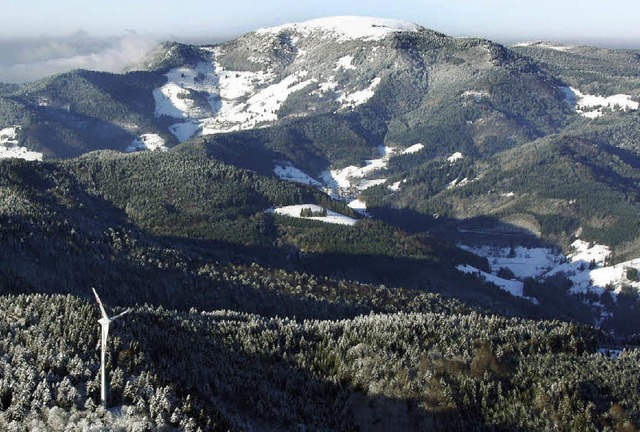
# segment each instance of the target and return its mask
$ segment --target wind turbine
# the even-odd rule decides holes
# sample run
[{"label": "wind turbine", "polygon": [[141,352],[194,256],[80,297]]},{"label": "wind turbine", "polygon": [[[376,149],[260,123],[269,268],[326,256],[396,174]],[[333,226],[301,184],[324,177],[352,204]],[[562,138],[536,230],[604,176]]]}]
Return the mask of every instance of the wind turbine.
[{"label": "wind turbine", "polygon": [[113,317],[109,317],[97,293],[93,287],[92,289],[101,311],[102,317],[97,321],[100,323],[102,331],[101,334],[101,400],[104,407],[107,408],[107,382],[105,362],[106,354],[108,332],[110,323],[128,313],[132,310],[128,309],[121,313]]}]

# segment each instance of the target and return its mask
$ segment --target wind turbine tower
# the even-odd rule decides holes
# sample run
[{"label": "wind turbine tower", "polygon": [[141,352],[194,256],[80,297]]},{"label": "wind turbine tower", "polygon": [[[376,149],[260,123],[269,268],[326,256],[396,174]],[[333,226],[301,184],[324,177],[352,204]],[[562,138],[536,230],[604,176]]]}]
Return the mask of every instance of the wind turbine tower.
[{"label": "wind turbine tower", "polygon": [[102,317],[97,321],[100,323],[102,332],[101,333],[101,401],[104,407],[107,408],[107,395],[108,389],[105,364],[106,360],[106,353],[108,332],[110,323],[128,313],[132,310],[128,309],[121,313],[113,317],[109,317],[97,293],[93,287],[92,289],[101,311]]}]

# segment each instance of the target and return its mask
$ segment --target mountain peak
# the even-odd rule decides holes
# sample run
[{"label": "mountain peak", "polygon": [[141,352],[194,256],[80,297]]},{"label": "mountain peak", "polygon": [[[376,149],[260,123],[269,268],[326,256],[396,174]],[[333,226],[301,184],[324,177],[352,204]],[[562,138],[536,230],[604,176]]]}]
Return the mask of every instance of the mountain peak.
[{"label": "mountain peak", "polygon": [[290,23],[275,27],[268,28],[264,28],[257,30],[258,34],[270,33],[275,34],[285,31],[291,31],[308,35],[312,33],[321,32],[337,36],[339,41],[345,41],[357,39],[372,40],[378,40],[383,38],[392,33],[399,32],[418,32],[422,27],[410,22],[402,20],[355,16],[336,16],[334,17],[326,17],[298,23]]}]

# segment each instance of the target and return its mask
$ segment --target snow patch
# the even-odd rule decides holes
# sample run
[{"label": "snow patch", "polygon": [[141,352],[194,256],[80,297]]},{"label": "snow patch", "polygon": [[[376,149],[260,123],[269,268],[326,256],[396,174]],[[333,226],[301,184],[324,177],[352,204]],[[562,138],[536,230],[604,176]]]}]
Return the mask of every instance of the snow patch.
[{"label": "snow patch", "polygon": [[349,201],[348,207],[353,209],[354,210],[358,211],[359,210],[366,210],[366,203],[363,201],[359,199],[355,199],[350,202]]},{"label": "snow patch", "polygon": [[352,209],[362,215],[367,217],[371,217],[371,215],[366,211],[367,207],[365,202],[359,199],[354,199],[348,203],[348,207]]},{"label": "snow patch", "polygon": [[365,179],[358,181],[356,185],[356,188],[361,191],[368,189],[368,188],[382,184],[383,184],[388,180],[385,178],[381,179],[373,179],[369,180]]},{"label": "snow patch", "polygon": [[333,71],[337,71],[341,69],[346,71],[347,70],[354,70],[358,69],[356,67],[352,65],[353,57],[354,56],[349,55],[345,55],[347,56],[342,57],[336,62],[336,66]]},{"label": "snow patch", "polygon": [[466,177],[461,180],[457,178],[447,185],[447,189],[451,189],[464,186],[465,185],[470,182],[468,177]]},{"label": "snow patch", "polygon": [[634,268],[640,271],[640,258],[624,262],[611,266],[605,264],[611,253],[607,246],[599,245],[590,245],[586,242],[577,239],[572,245],[574,251],[568,255],[568,262],[552,270],[549,275],[556,274],[562,272],[573,282],[572,293],[579,293],[594,292],[600,294],[611,288],[611,294],[618,294],[621,290],[623,285],[627,285],[638,291],[640,287],[640,283],[636,281],[629,281],[626,277],[627,268]]},{"label": "snow patch", "polygon": [[575,107],[576,112],[585,117],[593,119],[604,115],[604,107],[615,111],[620,111],[639,110],[640,103],[632,100],[630,95],[620,94],[609,96],[587,95],[572,87],[559,87],[565,93],[565,99],[570,105]]},{"label": "snow patch", "polygon": [[125,152],[131,152],[149,150],[153,151],[156,150],[163,151],[167,151],[168,149],[165,144],[165,140],[157,134],[153,134],[143,134],[134,140],[126,147]]},{"label": "snow patch", "polygon": [[293,166],[281,165],[276,164],[274,168],[274,173],[280,178],[286,180],[309,185],[312,186],[322,188],[322,183],[321,183],[299,169]]},{"label": "snow patch", "polygon": [[182,67],[173,69],[166,73],[167,83],[158,89],[153,90],[153,95],[156,105],[154,114],[157,118],[163,115],[175,118],[182,118],[189,119],[193,118],[200,119],[211,115],[216,109],[216,98],[218,91],[218,79],[214,70],[213,64],[206,62],[200,62],[193,68]]},{"label": "snow patch", "polygon": [[326,82],[318,84],[318,89],[313,91],[312,94],[320,94],[329,92],[336,91],[338,84],[335,80],[335,76],[330,76]]},{"label": "snow patch", "polygon": [[490,246],[474,247],[463,245],[458,246],[479,256],[486,258],[491,266],[491,271],[495,274],[502,268],[510,269],[518,279],[522,280],[528,277],[541,279],[561,273],[565,274],[572,282],[573,286],[570,291],[574,294],[592,292],[601,294],[607,289],[611,289],[614,295],[620,292],[623,284],[640,290],[640,282],[630,281],[626,278],[627,268],[634,268],[640,270],[640,258],[607,267],[606,262],[612,252],[607,246],[595,244],[591,245],[583,240],[576,240],[571,244],[572,252],[565,257],[562,253],[549,248],[527,248],[523,247],[505,248]]},{"label": "snow patch", "polygon": [[388,189],[395,192],[395,191],[399,190],[401,182],[402,181],[398,181],[388,186]]},{"label": "snow patch", "polygon": [[457,187],[461,187],[469,183],[469,179],[466,177],[461,180],[460,180],[457,178],[452,181],[447,185],[447,189],[452,189]]},{"label": "snow patch", "polygon": [[375,95],[375,89],[381,81],[381,77],[376,77],[371,81],[369,86],[362,90],[351,93],[344,93],[337,98],[337,101],[342,104],[341,109],[352,109],[360,105],[365,103]]},{"label": "snow patch", "polygon": [[391,34],[402,31],[417,32],[421,27],[409,22],[400,20],[352,16],[340,16],[336,17],[321,18],[299,23],[290,23],[275,27],[259,29],[255,32],[258,34],[277,34],[285,31],[298,33],[304,36],[308,36],[313,33],[318,34],[324,38],[334,38],[338,42],[344,42],[352,40],[363,39],[367,41],[373,41],[382,39]]},{"label": "snow patch", "polygon": [[386,169],[388,162],[394,151],[392,147],[380,147],[379,150],[382,156],[378,159],[366,160],[364,167],[349,166],[345,168],[336,170],[326,171],[322,173],[322,180],[330,187],[332,187],[337,195],[345,196],[350,194],[349,189],[354,189],[363,190],[372,186],[384,183],[388,179],[367,179],[365,178],[380,170]]},{"label": "snow patch", "polygon": [[610,256],[611,252],[609,246],[595,244],[591,245],[587,242],[579,239],[570,244],[574,251],[567,257],[573,262],[581,261],[586,262],[594,261],[597,265],[604,265],[606,259]]},{"label": "snow patch", "polygon": [[424,147],[424,145],[420,143],[417,143],[407,148],[402,151],[402,154],[410,154],[415,153],[423,149]]},{"label": "snow patch", "polygon": [[0,130],[0,159],[14,158],[32,161],[37,160],[41,161],[43,157],[43,153],[31,151],[24,147],[19,146],[19,142],[17,136],[18,131],[20,130],[20,126],[16,126],[12,127],[6,128]]},{"label": "snow patch", "polygon": [[181,142],[187,140],[200,131],[205,135],[256,128],[279,119],[277,113],[286,99],[293,93],[303,89],[318,80],[312,78],[304,80],[308,71],[298,71],[276,82],[276,77],[271,70],[261,70],[256,72],[225,70],[216,59],[225,54],[220,47],[208,49],[211,61],[198,63],[194,68],[175,68],[165,74],[168,83],[152,91],[155,102],[155,113],[157,117],[165,116],[187,120],[170,126],[170,130]]},{"label": "snow patch", "polygon": [[456,268],[463,273],[474,274],[485,280],[485,281],[493,283],[503,290],[508,292],[515,296],[524,297],[523,290],[524,284],[519,281],[503,279],[492,274],[481,271],[469,265],[458,265]]},{"label": "snow patch", "polygon": [[459,160],[463,159],[463,154],[460,152],[456,152],[447,158],[447,160],[449,163],[453,163]]},{"label": "snow patch", "polygon": [[536,41],[538,42],[522,42],[511,45],[514,47],[527,47],[532,46],[559,51],[564,52],[570,51],[575,46],[570,46]]},{"label": "snow patch", "polygon": [[[529,277],[541,280],[562,273],[573,283],[569,292],[573,294],[582,294],[591,292],[601,296],[606,290],[616,298],[623,286],[628,286],[640,293],[640,282],[629,280],[627,276],[628,269],[633,268],[640,271],[640,258],[610,266],[606,266],[606,261],[609,257],[611,252],[608,247],[596,244],[592,245],[582,240],[577,240],[571,245],[572,251],[565,257],[561,252],[548,248],[503,247],[491,246],[474,247],[463,245],[457,245],[461,248],[487,259],[491,267],[491,273],[495,278],[502,267],[511,270],[516,278],[521,281]],[[601,303],[592,303],[591,307],[598,309],[595,325],[599,325],[610,315]]]},{"label": "snow patch", "polygon": [[273,122],[279,119],[277,112],[286,99],[293,93],[301,90],[318,80],[314,79],[301,80],[307,75],[309,71],[299,71],[286,77],[279,82],[275,83],[256,91],[247,99],[243,101],[253,88],[259,84],[265,84],[267,79],[271,79],[271,75],[262,71],[257,73],[249,72],[237,72],[225,73],[220,75],[221,82],[220,89],[221,107],[216,116],[203,122],[203,135],[213,134],[248,129],[256,127],[263,123]]},{"label": "snow patch", "polygon": [[267,210],[267,212],[278,214],[296,218],[299,218],[343,225],[354,225],[358,221],[355,219],[330,210],[327,210],[327,216],[302,217],[301,213],[303,209],[308,209],[315,213],[318,212],[322,212],[325,208],[314,204],[303,204],[299,205],[293,205]]},{"label": "snow patch", "polygon": [[491,268],[492,273],[496,273],[502,268],[507,268],[511,270],[518,279],[533,278],[541,277],[565,261],[565,257],[561,253],[549,248],[530,248],[519,246],[514,248],[489,246],[475,247],[459,244],[458,247],[482,257],[487,258]]},{"label": "snow patch", "polygon": [[463,98],[471,98],[475,100],[476,102],[480,102],[483,98],[487,98],[491,95],[486,91],[467,90],[469,91],[465,91],[462,95]]}]

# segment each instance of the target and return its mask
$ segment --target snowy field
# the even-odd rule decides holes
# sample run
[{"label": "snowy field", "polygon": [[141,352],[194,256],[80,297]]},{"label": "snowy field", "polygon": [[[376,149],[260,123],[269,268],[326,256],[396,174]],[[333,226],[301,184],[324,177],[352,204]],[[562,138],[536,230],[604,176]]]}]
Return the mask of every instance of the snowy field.
[{"label": "snowy field", "polygon": [[[397,155],[414,154],[424,149],[424,144],[417,143],[401,151],[395,148],[382,146],[377,149],[381,157],[375,159],[365,160],[363,166],[350,166],[340,169],[324,171],[320,175],[320,182],[297,168],[276,163],[274,169],[275,174],[280,178],[310,185],[319,188],[335,199],[344,199],[360,213],[368,216],[365,202],[358,198],[359,193],[371,187],[387,183],[388,179],[384,174],[390,160]],[[398,191],[406,179],[387,185],[388,189],[392,191]],[[457,152],[448,158],[450,164],[464,157],[461,152]],[[460,186],[468,182],[468,179],[464,179],[460,182],[454,181]]]},{"label": "snowy field", "polygon": [[487,273],[477,269],[469,265],[458,265],[456,268],[463,273],[474,274],[487,281],[493,283],[502,289],[517,297],[524,297],[523,288],[523,283],[516,280],[509,280],[498,277],[490,273]]},{"label": "snowy field", "polygon": [[322,174],[322,179],[329,187],[333,188],[336,194],[342,196],[347,196],[351,193],[349,189],[364,190],[372,186],[386,182],[387,178],[375,178],[377,179],[366,178],[373,174],[386,169],[389,161],[396,150],[390,147],[380,147],[379,150],[381,157],[376,159],[366,160],[364,167],[349,166],[343,169],[327,171]]},{"label": "snowy field", "polygon": [[[399,181],[398,181],[388,186],[388,188],[389,190],[394,191],[394,192],[399,190],[400,188],[400,186],[403,181]],[[407,181],[405,180],[404,180],[405,183]]]},{"label": "snowy field", "polygon": [[522,42],[513,45],[513,47],[521,47],[534,46],[542,48],[554,50],[563,52],[567,52],[574,48],[574,46],[557,44],[558,43],[536,42]]},{"label": "snowy field", "polygon": [[362,215],[370,218],[370,214],[366,211],[367,207],[365,202],[359,199],[354,199],[348,203],[348,207],[352,209]]},{"label": "snowy field", "polygon": [[323,184],[317,180],[313,178],[299,169],[293,166],[287,165],[282,165],[276,164],[274,168],[274,173],[281,179],[295,182],[305,184],[316,187],[321,188],[323,187]]},{"label": "snowy field", "polygon": [[[154,115],[171,117],[180,120],[169,128],[179,141],[183,142],[198,134],[209,135],[249,129],[269,124],[279,120],[278,112],[290,95],[299,91],[308,91],[311,95],[331,92],[335,93],[335,99],[340,105],[339,110],[350,110],[366,102],[375,94],[375,90],[381,81],[380,76],[371,80],[366,88],[358,90],[339,89],[334,76],[320,84],[318,78],[310,77],[308,71],[302,70],[278,80],[271,70],[262,70],[257,72],[225,70],[215,59],[219,56],[225,55],[221,48],[211,49],[211,63],[200,62],[195,68],[174,68],[166,74],[168,82],[153,92],[156,107]],[[342,70],[352,70],[351,57],[346,55],[338,60],[336,68]]]},{"label": "snowy field", "polygon": [[143,134],[134,140],[126,147],[125,152],[131,152],[148,150],[152,151],[156,150],[163,151],[167,151],[168,149],[165,144],[165,140],[157,134]]},{"label": "snowy field", "polygon": [[417,143],[405,149],[400,153],[405,154],[411,154],[416,153],[423,149],[424,147],[424,145],[420,143]]},{"label": "snowy field", "polygon": [[547,248],[528,248],[520,246],[514,248],[486,246],[480,247],[472,247],[464,245],[457,245],[460,247],[479,256],[487,258],[494,274],[501,268],[509,268],[519,280],[529,277],[537,278],[544,275],[564,262],[565,258],[561,253]]},{"label": "snowy field", "polygon": [[345,225],[354,225],[358,221],[355,219],[330,210],[327,210],[327,216],[309,217],[302,217],[301,213],[303,209],[309,209],[313,212],[319,212],[323,211],[323,207],[313,204],[304,204],[300,205],[293,205],[267,210],[268,212],[272,212],[276,214],[292,217],[329,223]]},{"label": "snowy field", "polygon": [[477,255],[487,258],[491,268],[491,273],[494,277],[501,268],[511,269],[518,281],[528,277],[541,279],[561,273],[565,275],[572,281],[573,285],[570,291],[575,294],[591,292],[601,294],[608,290],[614,295],[619,293],[624,284],[640,290],[640,282],[627,280],[627,269],[632,268],[640,270],[640,259],[636,259],[610,266],[606,264],[611,252],[608,247],[596,244],[592,245],[582,240],[577,240],[572,243],[572,252],[565,256],[561,252],[546,248],[528,248],[524,247],[506,248],[486,246],[480,247],[473,247],[462,245],[458,246]]},{"label": "snowy field", "polygon": [[371,81],[369,86],[362,90],[350,93],[343,91],[337,99],[342,105],[337,111],[352,109],[356,107],[365,103],[375,95],[375,89],[381,81],[381,77],[376,77]]},{"label": "snowy field", "polygon": [[604,108],[610,109],[614,111],[618,111],[639,110],[640,103],[632,100],[630,95],[620,94],[609,96],[589,95],[581,93],[579,90],[572,87],[560,87],[565,94],[566,100],[570,105],[575,107],[576,112],[587,118],[598,118],[604,114]]},{"label": "snowy field", "polygon": [[447,158],[447,161],[450,163],[454,163],[459,160],[462,160],[464,157],[462,153],[460,152],[456,152]]},{"label": "snowy field", "polygon": [[349,55],[345,55],[347,56],[342,57],[336,62],[336,66],[333,71],[337,71],[341,69],[344,70],[356,70],[357,68],[352,64],[353,58],[353,56]]},{"label": "snowy field", "polygon": [[24,147],[19,146],[17,135],[19,127],[8,127],[0,130],[0,159],[11,158],[15,158],[29,160],[42,160],[44,154],[31,151]]}]

